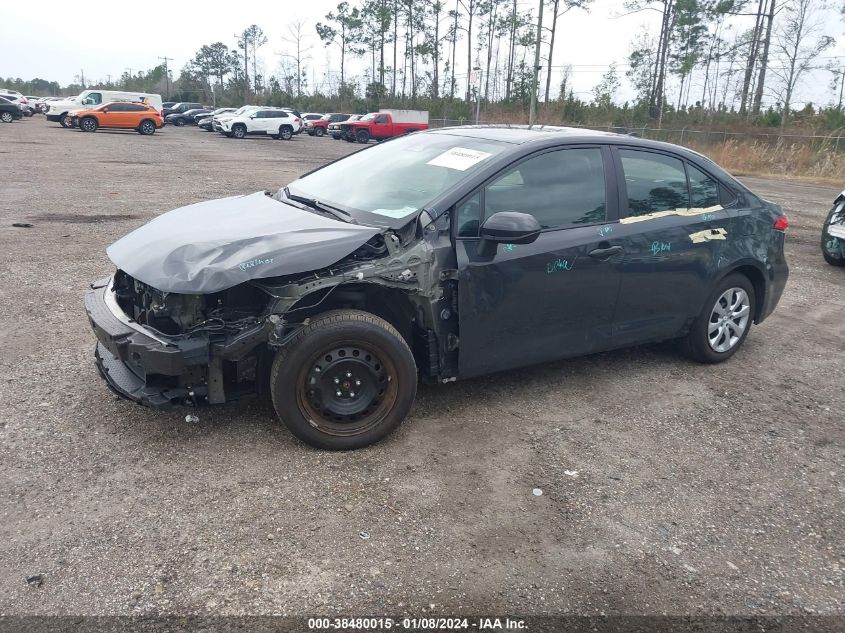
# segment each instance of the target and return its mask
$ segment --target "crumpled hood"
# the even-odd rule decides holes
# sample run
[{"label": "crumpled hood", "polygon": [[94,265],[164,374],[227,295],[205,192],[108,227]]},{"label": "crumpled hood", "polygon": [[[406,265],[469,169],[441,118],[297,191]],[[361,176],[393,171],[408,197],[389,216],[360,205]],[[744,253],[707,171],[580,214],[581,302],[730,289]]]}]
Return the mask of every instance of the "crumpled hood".
[{"label": "crumpled hood", "polygon": [[258,193],[202,202],[165,213],[117,241],[107,249],[107,254],[117,267],[139,280],[162,291],[184,294],[205,294],[217,292],[253,279],[301,273],[329,266],[351,253],[379,232],[379,228],[349,224],[294,207]]}]

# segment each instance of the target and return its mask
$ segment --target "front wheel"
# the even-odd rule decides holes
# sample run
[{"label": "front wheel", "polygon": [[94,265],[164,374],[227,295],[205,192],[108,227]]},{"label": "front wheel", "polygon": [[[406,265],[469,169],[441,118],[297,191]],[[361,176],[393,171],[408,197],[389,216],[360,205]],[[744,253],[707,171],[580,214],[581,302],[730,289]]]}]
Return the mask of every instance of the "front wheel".
[{"label": "front wheel", "polygon": [[364,130],[359,130],[356,134],[356,140],[360,143],[364,144],[368,143],[370,139],[370,135],[368,131]]},{"label": "front wheel", "polygon": [[396,428],[408,414],[416,396],[417,374],[412,353],[402,336],[386,321],[369,313],[356,310],[335,310],[317,316],[277,353],[273,364],[270,383],[273,403],[278,415],[295,436],[314,447],[335,450],[347,450],[363,447],[377,442]]},{"label": "front wheel", "polygon": [[79,123],[79,127],[81,131],[86,132],[94,132],[98,129],[98,124],[96,120],[92,117],[84,117]]},{"label": "front wheel", "polygon": [[756,308],[756,299],[753,286],[747,277],[737,272],[729,275],[719,282],[706,301],[702,312],[691,328],[684,342],[684,350],[688,356],[699,362],[712,364],[725,361],[738,351],[750,331]]},{"label": "front wheel", "polygon": [[829,235],[828,228],[832,223],[841,226],[845,226],[845,203],[840,203],[833,208],[829,213],[823,225],[821,243],[822,255],[827,263],[834,266],[841,267],[845,266],[845,239]]},{"label": "front wheel", "polygon": [[325,132],[323,128],[322,127],[318,127],[314,129],[313,134],[317,136],[317,137],[321,137],[324,136]]},{"label": "front wheel", "polygon": [[0,113],[0,120],[4,123],[10,123],[12,122],[14,118],[11,112],[3,111],[5,112]]},{"label": "front wheel", "polygon": [[246,134],[246,127],[240,124],[233,126],[231,133],[232,136],[237,139],[241,139],[245,138]]},{"label": "front wheel", "polygon": [[177,119],[174,121],[174,125],[177,127],[182,127],[185,125],[185,121],[182,119]]}]

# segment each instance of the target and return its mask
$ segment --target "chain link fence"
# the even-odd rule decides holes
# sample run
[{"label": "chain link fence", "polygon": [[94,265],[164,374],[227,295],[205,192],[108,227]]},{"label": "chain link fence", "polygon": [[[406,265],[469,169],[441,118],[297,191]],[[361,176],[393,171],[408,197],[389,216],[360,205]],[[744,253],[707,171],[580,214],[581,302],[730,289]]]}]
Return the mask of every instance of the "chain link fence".
[{"label": "chain link fence", "polygon": [[[649,127],[595,126],[588,126],[572,124],[561,124],[561,126],[606,131],[624,134],[682,145],[696,144],[707,145],[726,142],[730,140],[745,141],[755,141],[759,143],[773,146],[794,145],[806,146],[818,151],[845,152],[845,131],[841,129],[827,134],[785,134],[765,132],[734,132],[726,130],[710,129],[705,130],[686,127],[678,129],[653,128]],[[430,127],[438,128],[476,124],[474,119],[440,119],[430,119]],[[498,123],[479,121],[479,125],[495,125]]]}]

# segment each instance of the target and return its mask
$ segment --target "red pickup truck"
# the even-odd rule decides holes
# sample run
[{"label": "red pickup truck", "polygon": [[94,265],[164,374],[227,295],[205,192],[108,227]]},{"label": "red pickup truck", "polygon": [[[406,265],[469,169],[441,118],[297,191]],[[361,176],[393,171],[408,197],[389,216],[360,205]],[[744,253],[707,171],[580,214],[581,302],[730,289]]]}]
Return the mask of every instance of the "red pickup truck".
[{"label": "red pickup truck", "polygon": [[367,143],[372,139],[380,141],[417,131],[428,129],[428,111],[385,109],[368,114],[359,120],[341,124],[342,136],[349,142]]}]

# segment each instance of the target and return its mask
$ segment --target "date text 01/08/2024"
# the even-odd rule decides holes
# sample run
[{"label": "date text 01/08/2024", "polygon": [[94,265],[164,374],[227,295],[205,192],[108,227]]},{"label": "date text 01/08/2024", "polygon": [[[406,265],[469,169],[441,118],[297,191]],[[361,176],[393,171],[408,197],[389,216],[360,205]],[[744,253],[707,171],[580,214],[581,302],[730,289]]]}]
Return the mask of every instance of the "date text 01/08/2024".
[{"label": "date text 01/08/2024", "polygon": [[412,617],[399,618],[379,617],[323,618],[308,618],[308,628],[312,630],[341,630],[356,629],[364,631],[397,629],[402,630],[521,630],[528,628],[525,620],[517,618],[483,617],[471,618],[427,617],[416,618]]}]

